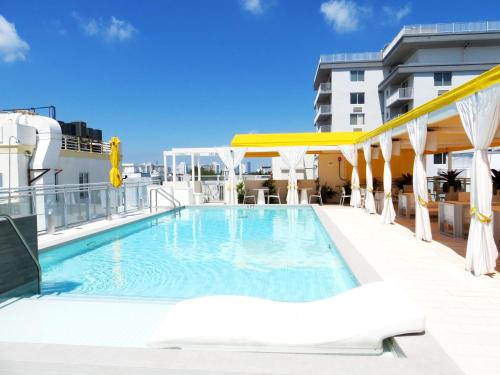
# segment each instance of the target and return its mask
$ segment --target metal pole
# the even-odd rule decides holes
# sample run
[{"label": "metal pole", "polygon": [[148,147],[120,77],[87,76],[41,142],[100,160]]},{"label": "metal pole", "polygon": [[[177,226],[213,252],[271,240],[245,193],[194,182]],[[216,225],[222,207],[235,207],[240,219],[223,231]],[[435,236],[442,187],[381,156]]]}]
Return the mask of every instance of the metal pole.
[{"label": "metal pole", "polygon": [[164,181],[167,182],[168,180],[168,162],[166,153],[164,151],[163,155],[164,169]]},{"label": "metal pole", "polygon": [[62,214],[63,223],[63,227],[66,228],[67,228],[67,212],[66,193],[66,189],[64,185],[63,184],[62,200],[63,216]]},{"label": "metal pole", "polygon": [[87,221],[90,222],[91,220],[91,196],[90,185],[87,185],[87,195],[88,193],[87,200]]}]

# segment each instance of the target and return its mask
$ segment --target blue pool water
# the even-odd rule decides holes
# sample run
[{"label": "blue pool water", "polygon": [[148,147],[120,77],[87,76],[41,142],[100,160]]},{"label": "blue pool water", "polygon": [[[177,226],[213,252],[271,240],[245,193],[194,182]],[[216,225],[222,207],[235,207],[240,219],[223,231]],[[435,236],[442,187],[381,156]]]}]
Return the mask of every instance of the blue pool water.
[{"label": "blue pool water", "polygon": [[170,213],[154,218],[131,224],[59,247],[41,254],[43,283],[42,288],[44,294],[54,293],[99,296],[169,298],[180,299],[211,295],[247,295],[283,301],[310,301],[334,295],[356,286],[357,282],[330,240],[312,208],[256,208],[186,208],[175,214]]}]

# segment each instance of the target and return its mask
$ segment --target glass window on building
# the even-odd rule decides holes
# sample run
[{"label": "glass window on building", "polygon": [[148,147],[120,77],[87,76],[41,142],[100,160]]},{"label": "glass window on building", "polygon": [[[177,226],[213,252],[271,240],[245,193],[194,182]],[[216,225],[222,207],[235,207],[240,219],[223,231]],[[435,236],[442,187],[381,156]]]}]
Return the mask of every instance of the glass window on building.
[{"label": "glass window on building", "polygon": [[350,93],[350,103],[353,104],[364,104],[365,102],[365,93]]},{"label": "glass window on building", "polygon": [[447,162],[447,153],[440,153],[438,154],[434,154],[434,164],[446,164]]},{"label": "glass window on building", "polygon": [[[79,175],[79,184],[88,184],[89,182],[89,173],[87,172],[80,172]],[[88,193],[85,191],[81,191],[80,194],[80,199],[85,199],[88,197]]]},{"label": "glass window on building", "polygon": [[452,72],[435,72],[434,75],[434,86],[450,86],[452,83]]},{"label": "glass window on building", "polygon": [[355,114],[350,114],[350,125],[364,125],[365,123],[365,114],[361,113],[353,113]]},{"label": "glass window on building", "polygon": [[366,73],[362,70],[352,70],[354,71],[350,71],[350,80],[353,82],[357,82],[364,81],[364,73]]}]

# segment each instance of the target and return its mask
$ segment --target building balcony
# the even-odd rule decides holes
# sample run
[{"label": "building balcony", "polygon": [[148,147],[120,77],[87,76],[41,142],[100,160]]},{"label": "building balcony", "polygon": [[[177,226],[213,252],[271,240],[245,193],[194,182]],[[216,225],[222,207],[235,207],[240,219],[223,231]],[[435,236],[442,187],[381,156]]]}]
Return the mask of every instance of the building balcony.
[{"label": "building balcony", "polygon": [[327,132],[331,132],[331,125],[329,124],[317,124],[317,126],[318,132],[322,133]]},{"label": "building balcony", "polygon": [[319,122],[319,121],[323,121],[328,120],[331,116],[332,115],[331,110],[331,106],[332,105],[328,104],[326,105],[319,105],[316,109],[315,122],[314,120],[315,124]]},{"label": "building balcony", "polygon": [[111,150],[110,144],[107,142],[95,141],[90,139],[79,137],[66,135],[62,135],[61,149],[66,150],[82,152],[86,152],[104,154],[110,154]]},{"label": "building balcony", "polygon": [[389,107],[396,105],[400,105],[408,101],[413,99],[413,87],[407,87],[405,88],[399,88],[390,95],[386,100],[386,106]]},{"label": "building balcony", "polygon": [[323,100],[325,100],[329,99],[329,95],[331,95],[332,91],[332,86],[330,82],[326,82],[324,83],[320,83],[314,103],[316,105]]}]

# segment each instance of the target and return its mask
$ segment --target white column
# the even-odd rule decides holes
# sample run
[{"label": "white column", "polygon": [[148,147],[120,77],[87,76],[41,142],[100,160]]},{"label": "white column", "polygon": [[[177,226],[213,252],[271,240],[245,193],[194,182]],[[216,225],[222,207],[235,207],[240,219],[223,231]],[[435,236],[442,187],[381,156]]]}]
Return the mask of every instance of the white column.
[{"label": "white column", "polygon": [[172,153],[172,173],[173,183],[173,187],[175,190],[176,180],[176,157],[175,153]]},{"label": "white column", "polygon": [[194,153],[192,153],[191,156],[191,170],[192,168],[191,175],[191,180],[194,185],[195,177],[194,160]]},{"label": "white column", "polygon": [[197,159],[197,163],[198,177],[198,181],[201,181],[201,176],[200,161],[201,155],[198,155]]},{"label": "white column", "polygon": [[167,154],[165,153],[163,153],[163,157],[164,173],[164,178],[165,178],[164,182],[167,182],[168,176],[168,167]]}]

